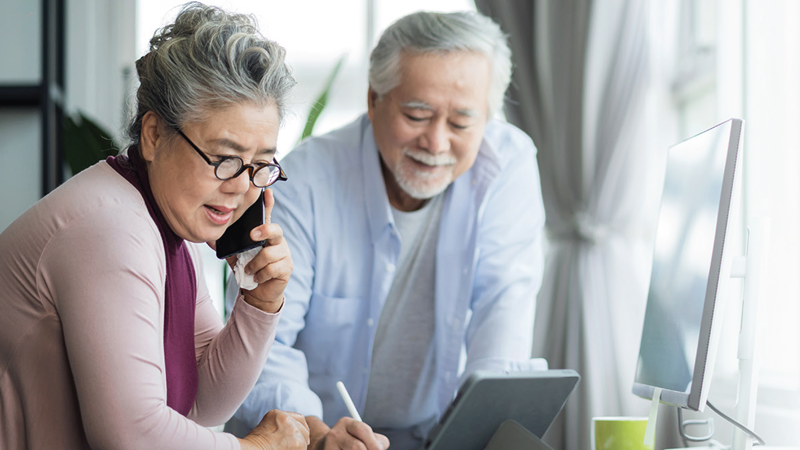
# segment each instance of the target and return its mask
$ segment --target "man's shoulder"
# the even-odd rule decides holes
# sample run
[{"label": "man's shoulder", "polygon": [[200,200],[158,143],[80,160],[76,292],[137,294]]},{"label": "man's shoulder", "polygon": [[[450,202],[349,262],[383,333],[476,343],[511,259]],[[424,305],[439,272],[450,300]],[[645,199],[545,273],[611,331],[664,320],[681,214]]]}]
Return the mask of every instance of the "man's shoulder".
[{"label": "man's shoulder", "polygon": [[332,164],[342,164],[355,157],[361,148],[365,123],[365,116],[360,116],[349,124],[319,136],[309,137],[302,142],[284,158],[288,165],[303,165],[304,170],[310,166],[328,167]]},{"label": "man's shoulder", "polygon": [[369,122],[364,123],[363,116],[347,125],[322,135],[308,138],[279,161],[288,176],[288,182],[275,187],[276,194],[284,193],[288,195],[307,195],[312,192],[328,197],[363,177],[363,167],[362,154],[365,128]]},{"label": "man's shoulder", "polygon": [[536,160],[536,148],[531,138],[524,132],[515,126],[499,119],[493,119],[487,125],[484,133],[483,142],[474,166],[478,172],[491,174],[490,178],[494,179],[499,171],[513,170],[515,166],[525,165]]},{"label": "man's shoulder", "polygon": [[484,139],[498,155],[504,160],[503,156],[510,157],[511,155],[523,152],[527,153],[531,151],[536,152],[535,146],[530,136],[520,129],[509,123],[499,119],[493,119],[487,125],[484,135]]}]

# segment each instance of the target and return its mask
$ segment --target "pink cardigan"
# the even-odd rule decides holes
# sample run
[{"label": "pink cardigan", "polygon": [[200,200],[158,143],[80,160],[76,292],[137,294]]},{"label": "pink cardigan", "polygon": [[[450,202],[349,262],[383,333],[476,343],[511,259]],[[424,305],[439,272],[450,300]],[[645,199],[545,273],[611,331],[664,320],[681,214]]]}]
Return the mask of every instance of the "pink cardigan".
[{"label": "pink cardigan", "polygon": [[103,161],[75,177],[37,203],[0,235],[0,449],[102,448],[215,449],[240,448],[234,436],[205,429],[227,421],[255,384],[273,341],[279,314],[268,314],[238,300],[228,322],[224,327],[210,300],[196,253],[192,255],[198,276],[195,327],[195,345],[199,376],[198,394],[188,419],[166,405],[163,334],[165,265],[163,242],[139,192]]}]

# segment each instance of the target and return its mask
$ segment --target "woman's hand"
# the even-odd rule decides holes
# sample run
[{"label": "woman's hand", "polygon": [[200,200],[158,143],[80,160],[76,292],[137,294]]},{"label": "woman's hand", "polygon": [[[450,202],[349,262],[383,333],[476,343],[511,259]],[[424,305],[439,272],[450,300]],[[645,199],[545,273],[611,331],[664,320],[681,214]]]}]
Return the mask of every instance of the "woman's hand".
[{"label": "woman's hand", "polygon": [[242,450],[291,450],[295,449],[305,450],[309,444],[309,429],[305,419],[301,414],[276,410],[272,410],[265,415],[259,425],[240,441]]},{"label": "woman's hand", "polygon": [[[251,290],[243,290],[244,298],[248,303],[266,312],[273,313],[277,312],[283,304],[284,290],[289,280],[293,267],[293,263],[290,250],[283,236],[282,228],[278,225],[270,223],[270,218],[274,203],[274,197],[271,189],[265,189],[264,193],[265,215],[265,223],[253,229],[249,235],[254,241],[267,240],[261,250],[245,267],[245,272],[254,275],[254,281],[259,285]],[[227,259],[231,267],[235,266],[237,257],[233,256]]]}]

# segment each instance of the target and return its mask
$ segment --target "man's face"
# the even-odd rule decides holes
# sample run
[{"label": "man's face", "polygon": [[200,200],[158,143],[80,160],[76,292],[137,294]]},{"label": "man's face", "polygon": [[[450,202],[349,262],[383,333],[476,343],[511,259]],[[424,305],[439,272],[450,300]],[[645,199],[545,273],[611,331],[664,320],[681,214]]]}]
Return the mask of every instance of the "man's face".
[{"label": "man's face", "polygon": [[376,93],[370,89],[368,114],[373,126],[375,139],[382,158],[384,178],[390,202],[400,210],[413,210],[423,206],[424,200],[443,192],[448,185],[470,168],[475,161],[488,119],[488,94],[491,77],[489,60],[481,54],[470,52],[433,53],[417,54],[404,52],[401,57],[400,70],[401,80],[399,85],[379,99]]}]

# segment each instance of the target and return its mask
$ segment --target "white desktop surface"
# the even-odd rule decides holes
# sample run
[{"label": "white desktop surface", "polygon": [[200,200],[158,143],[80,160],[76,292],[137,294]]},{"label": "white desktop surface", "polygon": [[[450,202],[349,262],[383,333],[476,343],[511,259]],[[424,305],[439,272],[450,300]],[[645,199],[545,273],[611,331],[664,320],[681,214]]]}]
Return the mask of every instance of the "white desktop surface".
[{"label": "white desktop surface", "polygon": [[[769,446],[762,446],[754,445],[752,450],[800,450],[800,447],[791,447]],[[664,450],[720,450],[719,447],[705,446],[698,446],[694,447],[672,448]]]}]

